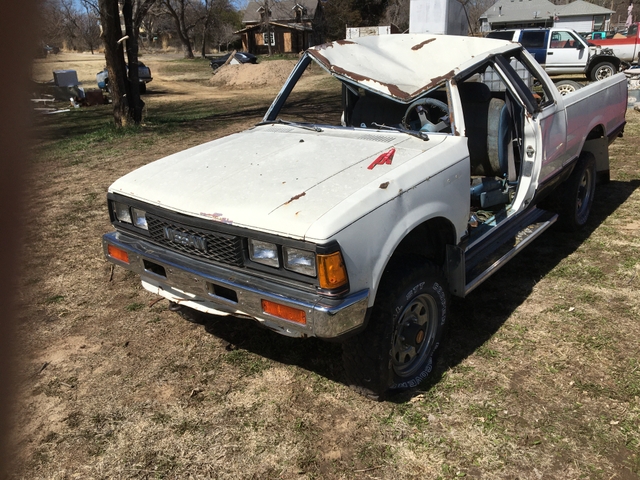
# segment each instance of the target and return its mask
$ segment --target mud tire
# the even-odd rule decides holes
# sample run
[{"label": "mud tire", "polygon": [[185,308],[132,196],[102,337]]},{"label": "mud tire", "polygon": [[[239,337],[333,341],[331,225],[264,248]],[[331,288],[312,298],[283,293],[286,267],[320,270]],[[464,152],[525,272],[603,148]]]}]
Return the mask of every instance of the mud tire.
[{"label": "mud tire", "polygon": [[343,363],[348,383],[355,390],[371,399],[382,400],[387,394],[418,386],[432,371],[447,322],[449,299],[447,282],[441,270],[433,264],[418,258],[406,259],[385,272],[367,328],[361,333],[343,342]]}]

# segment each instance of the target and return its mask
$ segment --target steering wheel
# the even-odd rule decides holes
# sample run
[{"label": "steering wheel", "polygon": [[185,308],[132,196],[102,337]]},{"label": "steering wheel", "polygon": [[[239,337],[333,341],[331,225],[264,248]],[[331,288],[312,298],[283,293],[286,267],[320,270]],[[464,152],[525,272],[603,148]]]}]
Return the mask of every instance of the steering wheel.
[{"label": "steering wheel", "polygon": [[[408,119],[413,110],[417,111],[420,122],[420,126],[419,130],[430,132],[439,132],[449,127],[449,108],[443,101],[427,97],[416,100],[409,105],[402,119],[402,125],[408,129],[412,129]],[[438,118],[446,117],[446,119],[433,123],[428,118],[428,113],[423,107],[425,106],[437,108],[442,114]]]}]

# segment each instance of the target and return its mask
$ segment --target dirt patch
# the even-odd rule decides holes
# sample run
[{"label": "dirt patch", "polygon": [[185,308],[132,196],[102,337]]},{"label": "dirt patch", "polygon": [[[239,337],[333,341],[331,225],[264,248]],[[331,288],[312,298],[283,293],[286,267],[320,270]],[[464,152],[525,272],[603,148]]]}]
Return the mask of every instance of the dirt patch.
[{"label": "dirt patch", "polygon": [[267,61],[256,64],[230,64],[222,67],[217,70],[209,81],[209,84],[213,86],[225,86],[243,89],[268,86],[273,87],[279,87],[283,85],[291,72],[297,61],[289,60],[275,60],[273,61]]}]

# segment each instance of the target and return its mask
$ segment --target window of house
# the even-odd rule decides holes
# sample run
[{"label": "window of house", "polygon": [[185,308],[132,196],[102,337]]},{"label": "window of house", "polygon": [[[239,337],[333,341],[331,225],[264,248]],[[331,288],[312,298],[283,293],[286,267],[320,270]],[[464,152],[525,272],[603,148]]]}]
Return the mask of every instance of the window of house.
[{"label": "window of house", "polygon": [[605,16],[603,15],[597,15],[592,18],[594,18],[593,31],[603,31],[605,28]]},{"label": "window of house", "polygon": [[268,45],[275,46],[275,36],[274,32],[266,32],[262,34],[263,38],[264,45]]}]

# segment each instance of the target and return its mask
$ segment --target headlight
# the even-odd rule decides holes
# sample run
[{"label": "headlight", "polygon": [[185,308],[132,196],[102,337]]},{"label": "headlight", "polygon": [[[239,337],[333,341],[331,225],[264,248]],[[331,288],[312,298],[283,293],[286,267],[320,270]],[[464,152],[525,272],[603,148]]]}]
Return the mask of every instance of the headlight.
[{"label": "headlight", "polygon": [[116,218],[119,222],[128,223],[138,228],[143,229],[148,231],[148,225],[145,211],[134,207],[129,207],[129,205],[119,202],[113,202],[112,207]]},{"label": "headlight", "polygon": [[284,267],[289,270],[305,275],[315,277],[316,275],[316,266],[315,253],[312,252],[289,247],[283,247]]},{"label": "headlight", "polygon": [[131,208],[133,225],[144,230],[148,230],[148,225],[146,217],[146,212],[142,210],[135,208]]},{"label": "headlight", "polygon": [[277,268],[279,267],[278,250],[277,246],[275,244],[252,239],[249,239],[249,256],[252,261]]},{"label": "headlight", "polygon": [[128,205],[118,202],[113,202],[113,206],[115,215],[118,221],[133,224],[130,210]]}]

